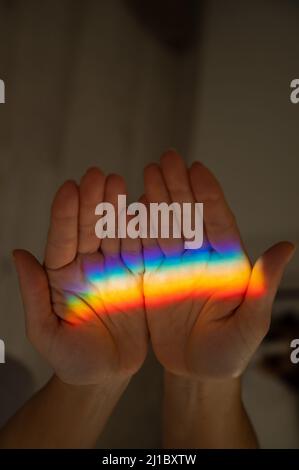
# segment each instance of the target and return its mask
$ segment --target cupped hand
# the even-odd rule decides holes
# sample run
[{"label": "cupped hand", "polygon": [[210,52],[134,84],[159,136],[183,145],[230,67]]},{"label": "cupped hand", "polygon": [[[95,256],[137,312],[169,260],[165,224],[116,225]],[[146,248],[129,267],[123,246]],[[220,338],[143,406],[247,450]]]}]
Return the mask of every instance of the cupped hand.
[{"label": "cupped hand", "polygon": [[110,202],[116,208],[118,194],[126,194],[124,179],[116,175],[104,176],[100,170],[92,168],[82,177],[79,188],[75,182],[67,181],[58,191],[53,201],[50,225],[43,266],[28,252],[21,250],[15,250],[14,254],[26,316],[26,326],[29,338],[54,369],[60,379],[69,384],[97,384],[102,378],[118,375],[127,377],[135,373],[143,362],[147,351],[148,335],[144,311],[142,274],[142,248],[140,240],[97,238],[95,231],[96,218],[95,213],[95,206],[103,201]]},{"label": "cupped hand", "polygon": [[252,267],[242,243],[235,219],[227,203],[220,185],[212,173],[198,161],[188,171],[180,155],[173,151],[168,151],[162,156],[160,164],[150,164],[145,170],[145,195],[144,202],[189,203],[203,202],[204,240],[202,248],[194,250],[184,248],[184,238],[147,238],[143,240],[145,264],[144,291],[146,311],[152,344],[157,357],[166,370],[176,375],[197,377],[202,380],[231,378],[239,376],[244,370],[269,328],[273,301],[285,267],[294,252],[293,244],[282,242],[269,249]]}]

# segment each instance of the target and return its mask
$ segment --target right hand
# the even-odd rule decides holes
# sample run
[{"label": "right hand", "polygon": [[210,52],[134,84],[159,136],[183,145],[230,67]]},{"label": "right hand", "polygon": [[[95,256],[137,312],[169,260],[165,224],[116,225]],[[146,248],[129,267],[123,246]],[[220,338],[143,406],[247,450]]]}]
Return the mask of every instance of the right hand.
[{"label": "right hand", "polygon": [[[100,170],[92,167],[82,178],[80,188],[72,181],[65,182],[57,192],[52,206],[51,221],[43,266],[28,252],[21,250],[15,250],[14,255],[26,317],[26,325],[29,338],[54,369],[58,377],[64,382],[75,385],[97,384],[104,377],[118,376],[129,377],[139,369],[147,354],[148,336],[143,301],[142,269],[131,269],[126,260],[126,252],[142,260],[142,249],[140,240],[98,239],[95,234],[95,206],[102,201],[110,202],[116,206],[118,194],[125,194],[126,190],[124,180],[116,175],[110,175],[106,179]],[[128,302],[131,296],[134,309]]]}]

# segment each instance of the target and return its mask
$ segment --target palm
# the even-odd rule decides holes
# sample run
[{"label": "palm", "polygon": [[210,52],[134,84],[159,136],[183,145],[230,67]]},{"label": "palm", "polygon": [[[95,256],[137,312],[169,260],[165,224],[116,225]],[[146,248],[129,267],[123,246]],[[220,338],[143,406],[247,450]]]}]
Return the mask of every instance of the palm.
[{"label": "palm", "polygon": [[[177,261],[174,269],[168,269],[168,259],[160,253],[161,261],[158,267],[146,273],[144,277],[144,288],[148,318],[152,341],[158,357],[165,368],[175,373],[183,373],[192,367],[193,357],[202,358],[202,363],[197,365],[197,372],[204,375],[207,356],[217,368],[219,351],[225,351],[225,355],[231,363],[231,358],[235,358],[237,363],[229,366],[237,369],[240,356],[238,349],[244,346],[238,324],[232,314],[241,302],[249,280],[250,272],[250,264],[244,255],[235,260],[223,260],[223,272],[219,272],[217,261],[221,261],[221,256],[212,251],[203,252],[199,262],[192,263],[192,252],[188,251],[182,254]],[[163,305],[154,305],[157,292],[153,292],[153,286],[158,286],[158,295],[162,299],[167,299]],[[234,294],[228,298],[226,294],[230,286],[234,286]],[[225,363],[225,358],[222,352],[221,357],[222,367],[229,368]],[[188,276],[186,276],[186,265],[188,265]],[[210,279],[215,281],[211,285]]]},{"label": "palm", "polygon": [[[55,369],[71,370],[73,363],[73,354],[77,355],[76,366],[76,373],[97,376],[106,371],[120,369],[124,371],[136,371],[143,361],[146,344],[146,332],[144,324],[142,281],[140,275],[133,275],[127,268],[121,259],[116,260],[112,269],[102,253],[97,252],[91,255],[78,255],[72,263],[58,270],[47,270],[54,312],[62,321],[56,335],[52,340],[55,345],[49,353]],[[125,306],[129,291],[132,292],[136,306],[129,314]],[[118,286],[113,272],[116,267],[121,280]],[[64,364],[61,363],[61,358],[65,358]],[[90,367],[85,366],[90,363]]]}]

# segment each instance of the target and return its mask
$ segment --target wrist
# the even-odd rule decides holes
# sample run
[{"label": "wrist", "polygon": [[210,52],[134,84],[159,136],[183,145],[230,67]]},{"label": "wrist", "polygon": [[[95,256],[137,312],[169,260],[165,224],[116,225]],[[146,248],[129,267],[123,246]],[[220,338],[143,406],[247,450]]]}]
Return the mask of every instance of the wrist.
[{"label": "wrist", "polygon": [[[103,430],[109,418],[119,399],[125,390],[129,382],[129,378],[117,377],[107,377],[100,383],[88,385],[74,385],[63,382],[60,378],[54,375],[40,393],[40,399],[42,403],[43,409],[47,410],[47,425],[50,430],[54,430],[51,438],[51,431],[44,444],[47,448],[49,442],[60,442],[65,447],[86,447],[94,446],[98,437]],[[82,436],[82,429],[84,429],[84,436]],[[57,423],[61,424],[57,429]],[[64,433],[67,428],[67,435]]]},{"label": "wrist", "polygon": [[189,394],[194,396],[201,402],[214,402],[216,405],[221,396],[221,401],[217,406],[225,405],[229,403],[242,404],[242,388],[241,377],[235,378],[230,378],[218,380],[203,380],[195,376],[187,376],[177,375],[167,370],[164,370],[164,381],[165,387],[170,388],[180,393]]},{"label": "wrist", "polygon": [[55,388],[61,396],[64,396],[74,400],[78,399],[83,401],[85,397],[89,402],[93,397],[97,400],[100,395],[102,397],[108,394],[111,396],[118,393],[123,391],[127,386],[131,378],[130,376],[107,376],[103,377],[101,381],[95,384],[71,384],[64,381],[58,376],[54,374],[47,385]]},{"label": "wrist", "polygon": [[164,445],[168,448],[254,448],[258,446],[256,437],[243,405],[242,401],[241,384],[241,378],[230,378],[223,380],[202,381],[198,378],[181,376],[165,371],[164,416]]}]

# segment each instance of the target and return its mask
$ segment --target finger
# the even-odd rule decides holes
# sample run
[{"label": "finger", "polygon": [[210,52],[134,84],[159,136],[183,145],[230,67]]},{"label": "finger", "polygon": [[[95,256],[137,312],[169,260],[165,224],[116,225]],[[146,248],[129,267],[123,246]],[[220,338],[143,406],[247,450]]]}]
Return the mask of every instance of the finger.
[{"label": "finger", "polygon": [[99,249],[101,240],[96,236],[95,227],[97,221],[97,217],[95,214],[95,209],[97,205],[103,201],[105,184],[105,175],[97,168],[90,168],[81,179],[80,186],[80,197],[79,220],[79,230],[78,251],[83,254],[94,253]]},{"label": "finger", "polygon": [[25,312],[26,328],[29,338],[34,342],[40,344],[42,340],[47,334],[49,335],[52,329],[58,327],[58,320],[52,310],[47,276],[43,268],[33,255],[23,250],[14,250],[13,255],[16,268]]},{"label": "finger", "polygon": [[[120,255],[120,240],[118,236],[118,228],[119,224],[118,217],[118,195],[126,195],[126,187],[124,179],[120,175],[112,174],[107,177],[106,181],[104,201],[112,205],[114,209],[115,225],[115,233],[113,238],[107,238],[102,239],[101,245],[101,249],[104,255],[108,257],[116,257]],[[121,215],[125,217],[125,212]]]},{"label": "finger", "polygon": [[272,309],[276,294],[283,274],[288,263],[291,259],[295,251],[294,245],[288,242],[281,242],[268,249],[255,264],[253,268],[246,295],[244,300],[237,312],[240,321],[240,325],[243,325],[246,330],[253,333],[260,341],[265,335],[269,328]]},{"label": "finger", "polygon": [[[184,161],[180,155],[175,150],[168,150],[161,158],[161,166],[163,177],[172,201],[180,204],[182,214],[181,219],[182,235],[185,241],[192,239],[201,235],[203,235],[202,216],[197,210],[195,213],[195,200],[190,183],[189,174]],[[202,245],[196,247],[198,248],[207,247],[207,242],[202,236]],[[189,237],[184,231],[188,225]],[[185,208],[189,206],[191,210],[187,212]],[[192,229],[196,231],[194,234],[191,234]],[[197,233],[200,229],[201,234]],[[184,206],[184,203],[189,204]]]},{"label": "finger", "polygon": [[[146,198],[149,203],[159,203],[157,204],[165,203],[170,206],[171,202],[171,199],[165,184],[161,170],[159,166],[155,164],[150,164],[145,168],[144,173],[145,194]],[[184,251],[183,240],[180,238],[174,238],[170,230],[168,238],[162,238],[161,233],[161,217],[160,220],[160,224],[155,222],[151,216],[151,227],[157,231],[157,237],[158,243],[165,256],[178,256]],[[173,228],[173,232],[178,228],[174,226],[179,222],[173,215],[171,224],[169,214],[164,213],[166,219],[168,216],[169,228]]]},{"label": "finger", "polygon": [[[139,234],[136,238],[132,238],[128,233],[125,238],[121,239],[121,256],[123,261],[126,266],[131,272],[135,274],[142,273],[143,271],[142,243]],[[136,228],[136,232],[139,232],[138,216],[130,215],[126,215],[126,224],[128,232],[130,231],[130,224],[134,224],[134,228]]]},{"label": "finger", "polygon": [[173,150],[169,150],[163,154],[161,158],[161,168],[163,176],[165,182],[172,201],[176,201],[180,203],[186,202],[193,203],[194,199],[189,183],[189,178],[186,166],[181,156],[180,156]]},{"label": "finger", "polygon": [[75,182],[71,181],[66,181],[60,188],[56,194],[52,205],[50,225],[45,255],[45,266],[50,269],[58,269],[68,264],[74,260],[77,252],[79,197],[78,188]]},{"label": "finger", "polygon": [[190,169],[190,179],[193,192],[197,201],[203,203],[204,224],[209,243],[219,253],[225,253],[230,249],[243,251],[243,247],[240,235],[235,218],[226,200],[221,187],[215,176],[211,173],[209,169],[199,162],[194,162]]}]

